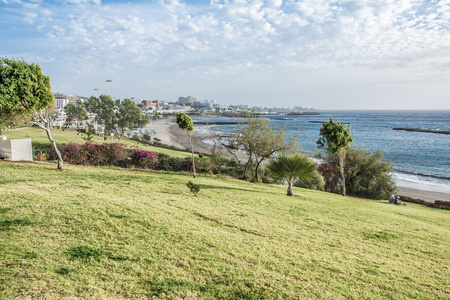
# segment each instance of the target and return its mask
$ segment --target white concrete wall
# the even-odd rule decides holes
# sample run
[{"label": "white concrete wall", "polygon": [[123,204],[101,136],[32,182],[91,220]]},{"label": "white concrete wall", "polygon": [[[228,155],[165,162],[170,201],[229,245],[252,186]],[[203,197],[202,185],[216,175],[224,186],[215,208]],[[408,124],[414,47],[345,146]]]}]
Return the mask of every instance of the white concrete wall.
[{"label": "white concrete wall", "polygon": [[0,157],[5,158],[9,158],[13,161],[18,161],[22,160],[33,161],[33,156],[31,143],[31,139],[24,139],[4,140],[0,139]]}]

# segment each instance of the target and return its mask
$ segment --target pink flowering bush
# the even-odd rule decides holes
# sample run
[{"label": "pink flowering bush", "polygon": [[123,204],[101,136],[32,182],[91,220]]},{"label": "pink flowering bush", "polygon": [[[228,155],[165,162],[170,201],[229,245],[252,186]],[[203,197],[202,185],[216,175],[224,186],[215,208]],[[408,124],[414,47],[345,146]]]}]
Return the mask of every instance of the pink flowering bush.
[{"label": "pink flowering bush", "polygon": [[131,158],[131,163],[137,167],[147,169],[155,169],[158,163],[158,153],[144,150],[135,150],[132,155]]},{"label": "pink flowering bush", "polygon": [[124,144],[110,143],[99,144],[88,142],[83,145],[72,143],[67,144],[62,146],[61,153],[63,160],[71,164],[98,166],[106,166],[117,165],[127,157],[127,150]]}]

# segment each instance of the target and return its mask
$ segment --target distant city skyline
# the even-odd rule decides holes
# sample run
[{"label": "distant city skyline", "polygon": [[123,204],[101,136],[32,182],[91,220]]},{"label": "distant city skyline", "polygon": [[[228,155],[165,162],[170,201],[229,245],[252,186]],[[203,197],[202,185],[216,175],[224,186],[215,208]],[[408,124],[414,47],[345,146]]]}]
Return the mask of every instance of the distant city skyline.
[{"label": "distant city skyline", "polygon": [[222,104],[276,107],[301,106],[322,109],[450,109],[450,3],[446,1],[405,0],[325,1],[321,0],[289,1],[274,0],[260,1],[187,1],[165,0],[146,1],[110,0],[0,0],[0,56],[21,59],[41,65],[44,74],[50,76],[53,92],[86,96],[105,94],[118,98],[158,99],[175,102],[181,96],[191,95],[199,100],[213,99]]}]

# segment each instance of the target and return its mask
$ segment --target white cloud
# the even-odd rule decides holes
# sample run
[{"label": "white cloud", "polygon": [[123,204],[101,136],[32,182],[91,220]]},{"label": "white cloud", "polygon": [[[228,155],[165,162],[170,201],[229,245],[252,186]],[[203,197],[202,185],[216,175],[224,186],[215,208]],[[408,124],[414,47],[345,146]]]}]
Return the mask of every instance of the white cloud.
[{"label": "white cloud", "polygon": [[[189,76],[195,84],[217,78],[216,85],[225,79],[232,81],[252,73],[257,81],[263,71],[288,74],[295,78],[305,73],[318,78],[326,74],[355,80],[353,76],[336,75],[336,70],[346,70],[350,75],[363,71],[356,80],[377,78],[387,73],[419,80],[434,77],[448,77],[450,50],[450,5],[445,1],[405,0],[397,1],[385,0],[335,1],[315,0],[293,1],[269,0],[265,1],[215,0],[208,6],[190,5],[180,1],[164,1],[134,4],[130,3],[102,4],[100,0],[66,0],[62,6],[43,1],[24,1],[20,12],[24,17],[23,22],[34,25],[38,31],[46,35],[47,39],[39,39],[37,48],[41,50],[31,55],[48,64],[61,80],[67,79],[68,75],[59,76],[60,72],[92,78],[112,73],[135,78],[136,88],[147,81],[186,82],[185,76]],[[13,2],[3,0],[6,5]]]}]

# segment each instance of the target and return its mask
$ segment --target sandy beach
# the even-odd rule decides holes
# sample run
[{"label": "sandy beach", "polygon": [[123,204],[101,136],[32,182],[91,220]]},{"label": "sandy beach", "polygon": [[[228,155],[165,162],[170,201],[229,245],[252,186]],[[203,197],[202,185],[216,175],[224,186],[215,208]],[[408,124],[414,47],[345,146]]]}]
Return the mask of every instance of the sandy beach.
[{"label": "sandy beach", "polygon": [[[178,126],[175,121],[175,117],[168,117],[170,118],[154,121],[145,127],[159,132],[156,136],[162,143],[183,148],[190,148],[189,138],[186,132],[178,128]],[[434,202],[437,200],[450,201],[450,194],[408,188],[406,187],[398,187],[398,194],[401,195],[430,202]],[[209,154],[212,146],[204,142],[208,138],[207,134],[196,132],[192,136],[192,140],[194,148],[194,151]],[[245,158],[245,153],[239,156],[243,161]]]},{"label": "sandy beach", "polygon": [[[154,129],[158,134],[154,136],[162,141],[162,143],[169,145],[173,145],[182,148],[190,148],[189,138],[185,130],[180,129],[176,123],[175,117],[168,117],[170,118],[153,121],[145,127],[149,129]],[[192,135],[192,140],[194,151],[203,153],[210,154],[211,149],[211,145],[206,144],[202,141],[208,138],[206,134],[199,133],[194,131]]]}]

